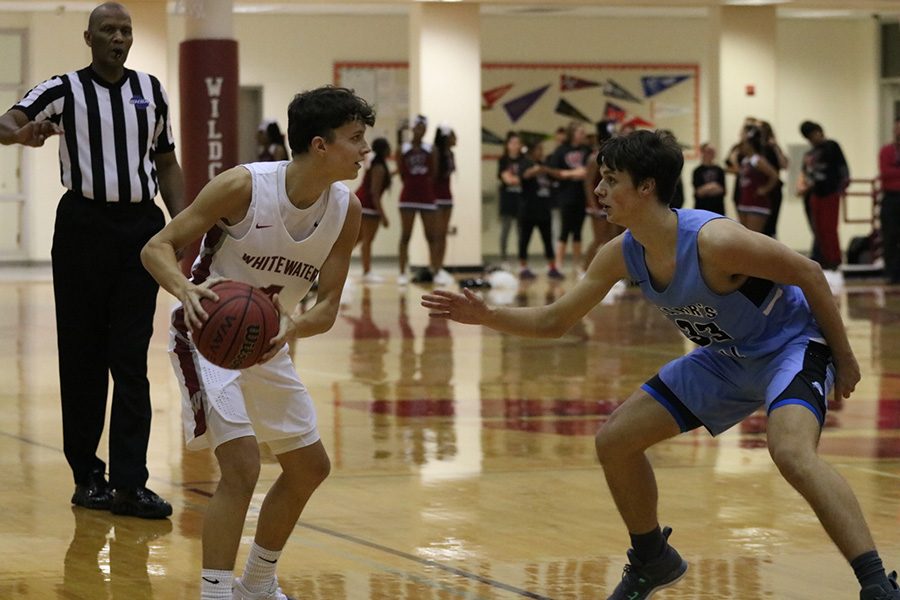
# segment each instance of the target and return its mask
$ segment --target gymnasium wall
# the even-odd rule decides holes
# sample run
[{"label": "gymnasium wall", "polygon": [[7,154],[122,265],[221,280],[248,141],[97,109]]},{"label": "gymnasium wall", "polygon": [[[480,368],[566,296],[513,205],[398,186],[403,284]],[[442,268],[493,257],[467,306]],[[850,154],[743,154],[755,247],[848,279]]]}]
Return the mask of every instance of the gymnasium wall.
[{"label": "gymnasium wall", "polygon": [[[779,19],[775,49],[778,68],[777,114],[757,116],[771,121],[784,147],[805,145],[797,129],[801,120],[808,118],[821,122],[827,134],[842,143],[854,176],[869,177],[876,175],[876,151],[888,133],[878,131],[877,28],[872,19]],[[707,18],[698,16],[638,18],[531,17],[484,15],[482,22],[482,59],[487,62],[686,62],[700,65],[700,139],[710,137],[710,121],[708,113],[710,45],[717,43]],[[276,118],[286,126],[285,107],[296,91],[332,82],[334,61],[406,61],[408,45],[407,17],[400,15],[372,16],[280,15],[235,15],[235,34],[240,43],[240,75],[242,85],[264,87],[263,116]],[[28,29],[30,85],[50,75],[89,64],[90,55],[81,38],[88,14],[78,12],[0,13],[0,28]],[[60,193],[55,143],[47,148],[28,152],[24,171],[30,196],[25,217],[27,256],[30,261],[49,261],[55,206]],[[170,98],[178,99],[177,51],[184,29],[181,17],[169,16],[168,76],[158,72],[160,59],[141,54],[141,44],[159,42],[136,21],[135,44],[129,67],[155,71],[167,85]],[[797,250],[808,250],[810,238],[799,200],[788,194],[779,230],[781,239]],[[397,230],[396,226],[381,233],[375,248],[377,255],[395,254]],[[495,253],[496,230],[489,222],[484,233],[484,253]],[[842,240],[845,246],[850,237],[869,230],[866,226],[842,226]],[[485,166],[483,188],[492,189],[495,170]],[[730,145],[738,132],[722,131],[718,145]],[[722,104],[745,92],[742,88],[723,91]],[[453,221],[465,226],[465,210],[458,210]],[[688,161],[686,173],[695,165]]]}]

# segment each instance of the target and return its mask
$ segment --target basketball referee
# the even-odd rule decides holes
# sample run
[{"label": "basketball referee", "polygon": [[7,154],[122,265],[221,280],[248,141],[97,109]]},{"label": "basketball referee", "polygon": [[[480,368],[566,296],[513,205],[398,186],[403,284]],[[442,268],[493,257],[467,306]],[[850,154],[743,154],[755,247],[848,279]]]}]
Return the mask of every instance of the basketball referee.
[{"label": "basketball referee", "polygon": [[[146,487],[148,474],[146,459],[151,420],[147,359],[158,286],[141,265],[139,254],[144,244],[164,226],[164,215],[153,199],[159,191],[172,217],[183,208],[184,180],[174,152],[167,97],[159,81],[151,75],[127,69],[124,65],[133,41],[131,17],[124,6],[109,1],[92,10],[83,40],[91,49],[91,66],[41,82],[0,118],[0,143],[39,147],[52,135],[60,135],[59,154],[62,185],[67,188],[58,205],[51,253],[56,311],[64,452],[74,476],[75,492],[70,502],[78,506],[145,518],[165,518],[171,514],[172,506]],[[113,383],[109,447],[109,482],[105,479],[106,464],[96,455],[104,424],[110,373]]]}]

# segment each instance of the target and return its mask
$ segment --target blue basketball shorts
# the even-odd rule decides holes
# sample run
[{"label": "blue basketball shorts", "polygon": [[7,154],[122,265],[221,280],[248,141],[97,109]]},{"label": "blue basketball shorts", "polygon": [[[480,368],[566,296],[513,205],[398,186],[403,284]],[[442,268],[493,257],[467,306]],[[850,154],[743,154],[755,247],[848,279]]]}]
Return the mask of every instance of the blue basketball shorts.
[{"label": "blue basketball shorts", "polygon": [[834,372],[830,350],[823,340],[805,336],[801,336],[778,351],[766,356],[749,359],[730,358],[704,348],[700,348],[665,365],[658,373],[641,387],[670,412],[684,432],[703,426],[714,436],[725,431],[759,409],[765,407],[767,414],[779,406],[794,404],[806,407],[815,415],[821,426],[824,422],[828,395],[833,386]]}]

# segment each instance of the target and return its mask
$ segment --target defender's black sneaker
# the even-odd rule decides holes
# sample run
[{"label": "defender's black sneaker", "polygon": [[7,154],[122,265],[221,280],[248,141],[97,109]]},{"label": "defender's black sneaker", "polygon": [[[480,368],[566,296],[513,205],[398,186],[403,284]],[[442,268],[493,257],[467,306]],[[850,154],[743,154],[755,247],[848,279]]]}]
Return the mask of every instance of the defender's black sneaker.
[{"label": "defender's black sneaker", "polygon": [[892,588],[891,591],[884,590],[881,586],[875,585],[867,586],[860,591],[860,600],[900,600],[900,588],[897,581],[898,576],[896,570],[888,575],[888,580]]},{"label": "defender's black sneaker", "polygon": [[[687,571],[688,565],[673,547],[667,545],[666,549],[659,558],[644,563],[639,560],[631,548],[626,552],[630,563],[624,567],[622,580],[607,600],[644,600],[649,598],[657,591],[672,585],[682,578]],[[670,527],[665,527],[662,532],[667,540],[673,531]]]}]

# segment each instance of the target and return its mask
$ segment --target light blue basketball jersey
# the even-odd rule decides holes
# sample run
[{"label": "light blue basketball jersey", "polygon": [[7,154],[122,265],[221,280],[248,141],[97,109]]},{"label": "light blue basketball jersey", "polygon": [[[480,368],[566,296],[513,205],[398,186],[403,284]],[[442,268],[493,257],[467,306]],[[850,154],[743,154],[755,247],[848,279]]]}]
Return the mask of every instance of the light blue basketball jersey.
[{"label": "light blue basketball jersey", "polygon": [[677,253],[674,277],[666,289],[661,291],[653,288],[644,256],[644,249],[627,230],[623,238],[623,253],[630,276],[640,287],[643,294],[692,341],[708,350],[736,359],[761,357],[780,349],[799,336],[817,328],[803,293],[798,287],[778,284],[752,277],[737,291],[726,294],[718,294],[709,289],[701,274],[697,239],[700,229],[711,220],[724,217],[712,212],[690,209],[673,209],[678,218]]}]

